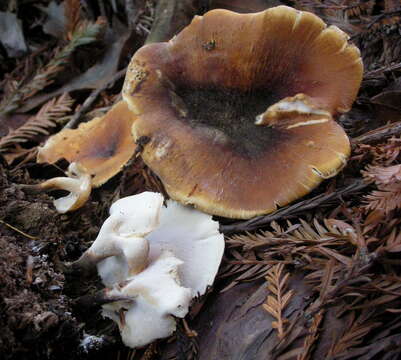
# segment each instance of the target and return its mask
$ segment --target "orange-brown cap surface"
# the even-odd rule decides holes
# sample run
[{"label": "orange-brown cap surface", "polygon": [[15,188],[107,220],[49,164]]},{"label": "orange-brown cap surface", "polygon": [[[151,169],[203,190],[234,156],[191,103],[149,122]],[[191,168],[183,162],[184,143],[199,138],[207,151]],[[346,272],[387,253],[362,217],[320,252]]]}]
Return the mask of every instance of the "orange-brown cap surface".
[{"label": "orange-brown cap surface", "polygon": [[135,151],[136,146],[131,134],[131,128],[134,121],[135,117],[124,101],[119,101],[105,116],[95,118],[87,123],[83,123],[76,129],[65,129],[48,140],[44,147],[41,148],[38,154],[38,162],[44,162],[53,163],[63,158],[67,160],[71,163],[75,162],[87,173],[92,176],[92,185],[96,187],[101,185],[121,170],[122,166],[131,158]]},{"label": "orange-brown cap surface", "polygon": [[193,204],[205,212],[233,218],[247,218],[272,211],[307,193],[325,178],[336,174],[345,162],[350,150],[348,139],[341,127],[334,122],[331,115],[348,110],[355,98],[361,82],[363,70],[359,50],[348,42],[348,36],[336,27],[328,27],[315,15],[283,6],[252,14],[238,14],[225,10],[215,10],[193,20],[191,24],[169,42],[147,45],[135,54],[129,67],[122,96],[137,117],[132,129],[134,137],[148,136],[151,140],[144,148],[143,159],[161,179],[171,197],[182,202]]}]

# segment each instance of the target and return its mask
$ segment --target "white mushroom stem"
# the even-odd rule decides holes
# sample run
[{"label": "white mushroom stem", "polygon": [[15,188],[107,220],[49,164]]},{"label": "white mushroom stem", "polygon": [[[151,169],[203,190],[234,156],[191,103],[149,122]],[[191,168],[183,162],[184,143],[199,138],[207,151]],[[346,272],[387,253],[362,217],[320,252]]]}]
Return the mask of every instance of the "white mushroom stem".
[{"label": "white mushroom stem", "polygon": [[219,224],[212,220],[211,216],[172,201],[167,201],[167,207],[163,207],[163,197],[157,193],[147,192],[122,199],[113,204],[110,210],[110,216],[103,225],[95,242],[74,265],[85,267],[96,265],[104,284],[111,289],[107,294],[110,299],[117,298],[124,299],[103,306],[105,316],[109,317],[118,323],[124,343],[131,347],[140,347],[160,338],[171,335],[176,325],[174,317],[183,317],[187,314],[190,301],[193,297],[205,293],[207,287],[213,284],[224,250],[224,237],[218,231]]},{"label": "white mushroom stem", "polygon": [[95,241],[89,249],[83,254],[79,260],[75,262],[75,266],[81,266],[85,268],[89,268],[101,262],[98,266],[98,270],[106,286],[111,286],[115,283],[124,281],[129,275],[133,275],[141,271],[146,267],[148,260],[149,246],[148,242],[144,237],[157,227],[159,220],[159,216],[163,201],[161,194],[146,192],[136,196],[136,203],[126,202],[128,198],[122,199],[113,204],[110,209],[110,216],[104,223]]},{"label": "white mushroom stem", "polygon": [[64,190],[70,192],[67,196],[56,199],[53,202],[57,211],[60,213],[64,213],[75,210],[83,206],[90,196],[92,186],[91,185],[91,176],[88,174],[75,163],[71,163],[66,174],[69,177],[58,177],[50,179],[38,185],[21,185],[20,188],[25,191],[30,192],[42,192],[54,190]]}]

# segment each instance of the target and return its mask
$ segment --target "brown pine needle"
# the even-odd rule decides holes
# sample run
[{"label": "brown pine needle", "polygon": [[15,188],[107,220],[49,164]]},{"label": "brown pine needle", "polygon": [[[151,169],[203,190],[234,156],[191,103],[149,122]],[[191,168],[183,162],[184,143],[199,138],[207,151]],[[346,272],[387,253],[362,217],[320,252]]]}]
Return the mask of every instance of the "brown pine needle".
[{"label": "brown pine needle", "polygon": [[311,355],[314,348],[317,340],[319,337],[319,327],[324,315],[324,310],[322,309],[314,315],[311,326],[310,326],[308,330],[308,334],[305,339],[304,342],[303,346],[302,353],[298,355],[297,360],[306,360],[311,358]]},{"label": "brown pine needle", "polygon": [[283,275],[284,265],[281,263],[273,266],[268,272],[265,278],[268,282],[268,289],[274,295],[269,295],[266,300],[266,302],[262,305],[264,309],[272,315],[276,320],[272,322],[272,327],[277,330],[279,339],[283,339],[285,335],[285,331],[284,327],[288,320],[283,317],[283,312],[290,300],[293,294],[293,290],[286,291],[287,284],[289,273]]},{"label": "brown pine needle", "polygon": [[25,237],[26,237],[32,240],[36,240],[39,238],[30,235],[26,233],[21,230],[20,230],[12,225],[2,220],[0,220],[0,224],[1,223],[6,226],[17,232]]}]

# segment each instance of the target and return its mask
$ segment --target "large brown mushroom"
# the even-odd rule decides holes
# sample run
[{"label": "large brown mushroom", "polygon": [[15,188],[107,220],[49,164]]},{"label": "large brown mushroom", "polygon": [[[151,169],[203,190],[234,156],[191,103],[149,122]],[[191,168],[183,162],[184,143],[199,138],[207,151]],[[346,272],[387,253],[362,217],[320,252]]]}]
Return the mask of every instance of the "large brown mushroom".
[{"label": "large brown mushroom", "polygon": [[132,130],[134,141],[144,136],[151,138],[142,154],[144,161],[160,178],[171,198],[195,206],[208,213],[235,218],[246,218],[270,212],[308,193],[324,179],[334,175],[343,167],[350,152],[349,140],[341,127],[333,120],[332,116],[349,110],[360,86],[363,68],[359,50],[348,42],[348,36],[335,26],[328,27],[315,15],[284,6],[280,6],[255,14],[239,14],[225,10],[213,10],[200,17],[195,17],[191,24],[169,42],[146,45],[140,49],[131,60],[123,90],[123,97],[136,117]]}]

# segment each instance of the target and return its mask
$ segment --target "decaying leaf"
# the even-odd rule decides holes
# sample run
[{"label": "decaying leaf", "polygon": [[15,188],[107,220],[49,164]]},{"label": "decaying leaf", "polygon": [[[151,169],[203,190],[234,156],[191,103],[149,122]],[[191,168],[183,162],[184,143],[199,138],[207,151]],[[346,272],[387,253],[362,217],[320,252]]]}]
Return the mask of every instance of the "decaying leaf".
[{"label": "decaying leaf", "polygon": [[24,35],[22,30],[22,26],[21,22],[16,15],[10,12],[0,12],[0,42],[5,48],[9,57],[19,57],[27,53],[28,49]]},{"label": "decaying leaf", "polygon": [[65,3],[63,2],[58,4],[56,1],[51,1],[47,7],[39,7],[47,16],[46,20],[43,25],[43,31],[47,34],[61,39],[64,38],[66,31]]},{"label": "decaying leaf", "polygon": [[[44,94],[40,94],[28,100],[21,108],[22,112],[28,111],[32,109],[46,101],[50,98],[54,97],[66,92],[70,92],[78,90],[101,88],[111,80],[115,74],[117,70],[121,55],[121,52],[129,36],[128,29],[118,22],[118,19],[115,19],[115,27],[106,31],[104,40],[106,44],[106,49],[104,55],[91,67],[83,73],[72,79],[63,86],[51,92]],[[106,24],[102,23],[102,27]]]}]

